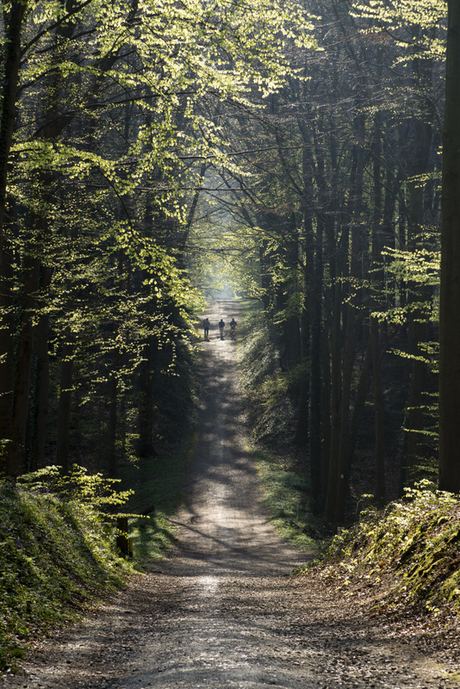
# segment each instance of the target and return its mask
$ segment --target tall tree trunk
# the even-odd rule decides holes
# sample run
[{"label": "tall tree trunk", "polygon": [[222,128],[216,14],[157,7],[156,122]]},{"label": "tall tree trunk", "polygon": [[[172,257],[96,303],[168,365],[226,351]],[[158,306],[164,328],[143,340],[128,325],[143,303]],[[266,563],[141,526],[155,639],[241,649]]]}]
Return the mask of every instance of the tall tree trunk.
[{"label": "tall tree trunk", "polygon": [[109,476],[112,478],[117,478],[118,471],[118,467],[116,447],[117,425],[118,386],[117,376],[111,375],[109,379],[109,412],[107,442],[107,463]]},{"label": "tall tree trunk", "polygon": [[4,11],[5,40],[3,51],[3,72],[0,76],[2,85],[0,123],[0,311],[1,317],[0,326],[0,469],[11,474],[17,473],[18,468],[12,454],[13,448],[13,340],[14,320],[12,311],[13,305],[10,280],[12,275],[11,266],[11,247],[9,247],[5,222],[7,178],[9,159],[16,119],[15,110],[19,80],[21,57],[21,38],[23,22],[27,9],[27,0],[11,0],[9,12]]},{"label": "tall tree trunk", "polygon": [[154,451],[153,440],[153,387],[152,364],[152,351],[153,345],[151,340],[144,346],[143,359],[139,367],[138,415],[138,431],[139,435],[138,448],[138,453],[140,457],[147,458],[152,456]]},{"label": "tall tree trunk", "polygon": [[12,464],[13,450],[13,398],[14,376],[14,341],[13,337],[14,329],[14,322],[13,301],[10,282],[12,278],[11,254],[3,248],[1,253],[0,302],[0,437],[0,472],[4,472],[10,475],[15,475],[15,468]]},{"label": "tall tree trunk", "polygon": [[[380,329],[378,319],[371,315],[370,320],[370,341],[373,377],[375,448],[375,496],[378,503],[383,503],[385,498],[385,458],[384,435],[384,400],[381,369],[380,338]],[[384,279],[382,263],[382,191],[381,168],[381,114],[379,113],[375,116],[374,127],[373,156],[374,160],[373,170],[374,182],[374,209],[372,225],[372,276],[371,280],[373,284],[372,307],[378,312],[384,289]]]},{"label": "tall tree trunk", "polygon": [[33,386],[34,392],[30,424],[29,447],[30,469],[34,471],[45,466],[45,451],[47,434],[48,406],[50,383],[50,376],[48,346],[49,318],[47,314],[41,314],[35,329],[35,350],[34,373],[34,382]]},{"label": "tall tree trunk", "polygon": [[[303,182],[302,197],[303,229],[303,286],[302,309],[300,319],[300,350],[301,360],[305,368],[301,374],[300,396],[295,441],[299,446],[306,448],[309,440],[310,426],[310,389],[311,371],[310,351],[312,299],[312,280],[314,259],[313,250],[313,220],[311,210],[309,206],[313,192],[312,175],[310,157],[304,147],[302,162],[302,178]],[[309,138],[305,128],[301,124],[300,128],[305,142]]]},{"label": "tall tree trunk", "polygon": [[333,316],[331,338],[331,422],[330,445],[330,453],[325,512],[325,520],[331,524],[335,524],[338,486],[339,467],[341,409],[342,379],[341,322],[342,292],[340,282],[336,279],[333,285]]},{"label": "tall tree trunk", "polygon": [[[47,429],[50,383],[50,372],[48,347],[49,341],[49,315],[44,309],[39,313],[34,335],[35,351],[33,377],[33,389],[32,408],[29,417],[29,427],[28,450],[30,469],[34,471],[45,466],[45,451],[47,435]],[[38,310],[44,307],[48,288],[50,284],[52,275],[51,269],[41,265],[40,270],[39,288],[41,292],[38,302]]]},{"label": "tall tree trunk", "polygon": [[57,443],[57,464],[62,467],[64,472],[69,472],[70,468],[70,428],[71,408],[73,381],[74,344],[70,342],[66,342],[63,346],[60,374],[60,390],[58,412]]},{"label": "tall tree trunk", "polygon": [[380,504],[384,504],[386,492],[385,479],[385,457],[384,434],[384,399],[381,370],[381,354],[379,344],[380,339],[379,334],[379,323],[376,317],[371,317],[370,326],[370,342],[372,362],[374,409],[375,445],[375,495],[376,501]]},{"label": "tall tree trunk", "polygon": [[[323,349],[322,310],[323,276],[323,255],[322,224],[318,218],[315,229],[314,240],[314,260],[313,273],[311,331],[311,361],[310,384],[310,451],[311,507],[313,514],[319,515],[323,513],[325,496],[325,482],[324,477],[327,473],[323,453],[324,444],[323,411],[322,397],[323,391],[322,364],[321,357]],[[329,411],[326,417],[329,418]]]},{"label": "tall tree trunk", "polygon": [[13,439],[11,461],[14,474],[22,474],[26,467],[25,449],[26,433],[29,405],[34,355],[34,329],[32,319],[32,312],[35,308],[35,294],[38,287],[39,273],[39,261],[36,257],[25,254],[23,270],[24,271],[21,305],[21,310],[17,335],[14,389],[13,402]]},{"label": "tall tree trunk", "polygon": [[[406,486],[413,477],[413,470],[421,461],[425,453],[423,435],[417,431],[423,431],[425,424],[425,417],[423,409],[423,394],[426,390],[427,376],[427,365],[423,359],[424,353],[420,346],[427,340],[427,325],[425,317],[419,308],[415,308],[410,314],[410,344],[411,352],[415,358],[412,365],[410,390],[406,408],[405,427],[408,431],[405,437],[405,452],[403,472],[403,482]],[[410,200],[409,245],[414,252],[417,247],[417,237],[422,230],[425,221],[424,212],[424,188],[421,184],[416,182],[409,185]],[[431,297],[431,288],[410,284],[409,302],[423,302]],[[426,171],[426,165],[418,167],[418,175]]]},{"label": "tall tree trunk", "polygon": [[[339,453],[336,510],[335,523],[339,524],[344,523],[346,498],[348,492],[349,466],[349,442],[350,410],[353,374],[357,344],[357,336],[355,306],[349,301],[344,307],[346,314],[345,338],[342,369],[343,371],[342,388]],[[348,274],[352,280],[359,275],[360,224],[362,209],[364,162],[362,147],[364,140],[364,118],[360,115],[356,120],[357,136],[362,145],[356,144],[353,148],[353,163],[350,178],[350,189],[353,195],[349,205],[350,241],[350,253]],[[350,297],[355,288],[348,284],[348,296]],[[358,299],[356,293],[352,300]]]},{"label": "tall tree trunk", "polygon": [[[300,447],[304,448],[308,445],[309,433],[309,408],[310,404],[309,387],[310,379],[309,370],[305,369],[301,373],[299,404],[295,436],[295,443]],[[301,360],[304,366],[308,368],[310,350],[309,352],[310,328],[308,306],[304,302],[300,316],[300,346]]]},{"label": "tall tree trunk", "polygon": [[[420,463],[426,453],[425,441],[422,432],[425,427],[425,415],[423,409],[423,394],[426,390],[428,371],[420,345],[426,341],[428,328],[424,314],[418,309],[411,311],[410,327],[411,341],[411,351],[415,358],[412,367],[410,391],[406,410],[405,427],[410,429],[405,438],[405,470],[403,476],[405,484],[413,477],[413,468]],[[408,237],[409,248],[414,252],[420,245],[420,234],[424,231],[426,183],[419,178],[433,169],[430,165],[433,137],[433,121],[436,117],[431,99],[422,97],[420,104],[421,111],[414,120],[414,142],[411,150],[412,154],[411,176],[416,179],[409,181],[409,208]],[[423,95],[431,86],[433,75],[433,64],[431,60],[417,54],[412,62],[413,82]],[[412,283],[409,287],[409,300],[416,303],[428,300],[432,295],[432,289]]]},{"label": "tall tree trunk", "polygon": [[460,0],[448,0],[448,19],[445,114],[443,133],[442,206],[440,320],[440,384],[439,411],[440,433],[439,462],[439,486],[441,490],[460,493],[460,426],[458,412],[460,393],[460,196],[460,90],[457,86],[460,82]]},{"label": "tall tree trunk", "polygon": [[349,473],[352,464],[358,440],[362,416],[365,406],[366,399],[369,391],[370,385],[371,350],[370,345],[366,348],[366,351],[362,365],[354,407],[350,427],[347,466],[347,470]]}]

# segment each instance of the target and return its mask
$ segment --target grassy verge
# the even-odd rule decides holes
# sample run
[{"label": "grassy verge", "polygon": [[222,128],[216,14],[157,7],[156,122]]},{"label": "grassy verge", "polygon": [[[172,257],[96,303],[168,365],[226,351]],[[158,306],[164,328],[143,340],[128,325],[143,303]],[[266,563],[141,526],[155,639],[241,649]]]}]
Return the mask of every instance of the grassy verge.
[{"label": "grassy verge", "polygon": [[261,450],[255,450],[254,455],[259,475],[262,481],[263,503],[268,512],[270,521],[274,525],[281,537],[287,540],[295,546],[302,550],[309,551],[316,548],[316,539],[320,536],[310,522],[310,518],[305,506],[305,499],[307,487],[307,481],[306,476],[288,464],[280,457]]},{"label": "grassy verge", "polygon": [[[159,559],[175,540],[175,529],[169,518],[177,511],[183,497],[182,490],[186,467],[193,450],[193,440],[178,444],[168,455],[124,467],[123,485],[136,490],[120,494],[113,491],[113,482],[79,468],[68,478],[62,477],[56,467],[50,467],[34,474],[24,476],[17,482],[7,480],[0,482],[0,601],[0,670],[16,669],[17,659],[24,655],[28,641],[53,627],[74,622],[86,608],[123,585],[143,559]],[[120,506],[128,514],[146,512],[145,516],[130,519],[130,537],[134,542],[134,561],[125,561],[116,550],[116,520],[106,518]]]},{"label": "grassy verge", "polygon": [[123,485],[133,486],[135,492],[128,502],[127,511],[145,515],[135,519],[130,519],[130,536],[133,540],[135,559],[158,559],[164,556],[165,551],[175,542],[176,529],[170,519],[177,511],[183,501],[183,488],[187,466],[193,454],[196,436],[192,436],[177,445],[171,453],[150,459],[140,461],[135,465],[126,466],[123,470]]},{"label": "grassy verge", "polygon": [[290,446],[293,435],[294,414],[290,397],[291,377],[279,369],[279,356],[257,304],[253,302],[242,302],[239,335],[237,346],[239,375],[251,428],[255,459],[262,483],[263,503],[274,526],[282,537],[303,550],[315,549],[317,539],[321,538],[314,521],[309,513],[308,496],[309,487],[307,473],[302,470]]},{"label": "grassy verge", "polygon": [[371,510],[362,514],[360,520],[356,525],[336,536],[324,556],[309,567],[346,595],[358,595],[362,589],[374,588],[379,602],[375,604],[375,612],[401,612],[411,609],[437,615],[448,610],[460,613],[460,496],[436,490],[425,480],[415,488],[407,489],[403,499],[393,502],[382,511]]},{"label": "grassy verge", "polygon": [[101,594],[122,586],[133,567],[119,556],[115,548],[114,526],[107,526],[99,512],[80,496],[50,493],[44,485],[23,485],[4,480],[0,485],[0,531],[1,535],[0,566],[0,669],[15,668],[16,659],[22,656],[30,639],[54,626],[76,620],[83,609],[96,601]]}]

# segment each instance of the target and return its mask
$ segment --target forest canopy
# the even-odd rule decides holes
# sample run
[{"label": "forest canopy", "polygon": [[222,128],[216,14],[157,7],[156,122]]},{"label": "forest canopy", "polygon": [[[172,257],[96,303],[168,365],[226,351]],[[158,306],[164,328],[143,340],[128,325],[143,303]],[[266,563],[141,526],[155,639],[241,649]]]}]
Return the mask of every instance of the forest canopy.
[{"label": "forest canopy", "polygon": [[[172,397],[180,392],[164,378],[190,369],[196,319],[214,267],[242,294],[260,301],[296,411],[292,438],[307,458],[313,512],[341,524],[353,480],[369,453],[375,499],[383,503],[391,492],[425,476],[437,480],[438,431],[437,408],[442,142],[447,14],[458,2],[363,0],[216,2],[58,0],[45,3],[13,0],[2,3],[1,50],[2,77],[0,139],[0,306],[2,314],[0,374],[0,429],[3,471],[14,475],[53,463],[92,462],[114,477],[121,458],[153,455],[166,429],[164,387]],[[96,461],[89,447],[103,443],[105,457]]]}]

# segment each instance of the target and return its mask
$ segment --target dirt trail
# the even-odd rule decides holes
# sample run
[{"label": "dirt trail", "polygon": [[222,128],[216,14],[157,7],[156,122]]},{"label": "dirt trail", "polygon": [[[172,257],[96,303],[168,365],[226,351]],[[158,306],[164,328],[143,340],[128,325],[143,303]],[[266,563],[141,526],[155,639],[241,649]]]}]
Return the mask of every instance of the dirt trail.
[{"label": "dirt trail", "polygon": [[359,606],[352,606],[332,592],[289,576],[292,568],[307,558],[283,544],[268,524],[259,501],[258,479],[247,448],[236,373],[234,341],[218,339],[217,323],[222,315],[227,324],[237,312],[234,301],[216,302],[208,314],[213,325],[208,343],[202,343],[206,351],[202,379],[202,392],[195,458],[189,480],[187,504],[175,520],[180,527],[178,546],[166,561],[152,565],[148,575],[136,578],[128,589],[84,623],[43,643],[25,665],[27,675],[3,680],[5,687],[121,689],[172,688],[251,689],[274,687],[280,689],[358,687],[422,688],[458,686],[452,649],[437,642],[433,634],[406,634],[380,622],[370,622]]}]

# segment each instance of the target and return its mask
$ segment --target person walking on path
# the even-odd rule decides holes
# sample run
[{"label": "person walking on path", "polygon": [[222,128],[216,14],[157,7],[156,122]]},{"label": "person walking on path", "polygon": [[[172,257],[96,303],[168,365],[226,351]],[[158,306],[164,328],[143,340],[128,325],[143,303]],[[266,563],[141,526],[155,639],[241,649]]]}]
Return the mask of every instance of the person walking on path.
[{"label": "person walking on path", "polygon": [[225,323],[222,318],[221,319],[219,322],[220,338],[222,341],[224,338],[224,331]]},{"label": "person walking on path", "polygon": [[209,334],[210,322],[208,318],[206,317],[203,321],[204,339],[205,341],[209,341]]}]

